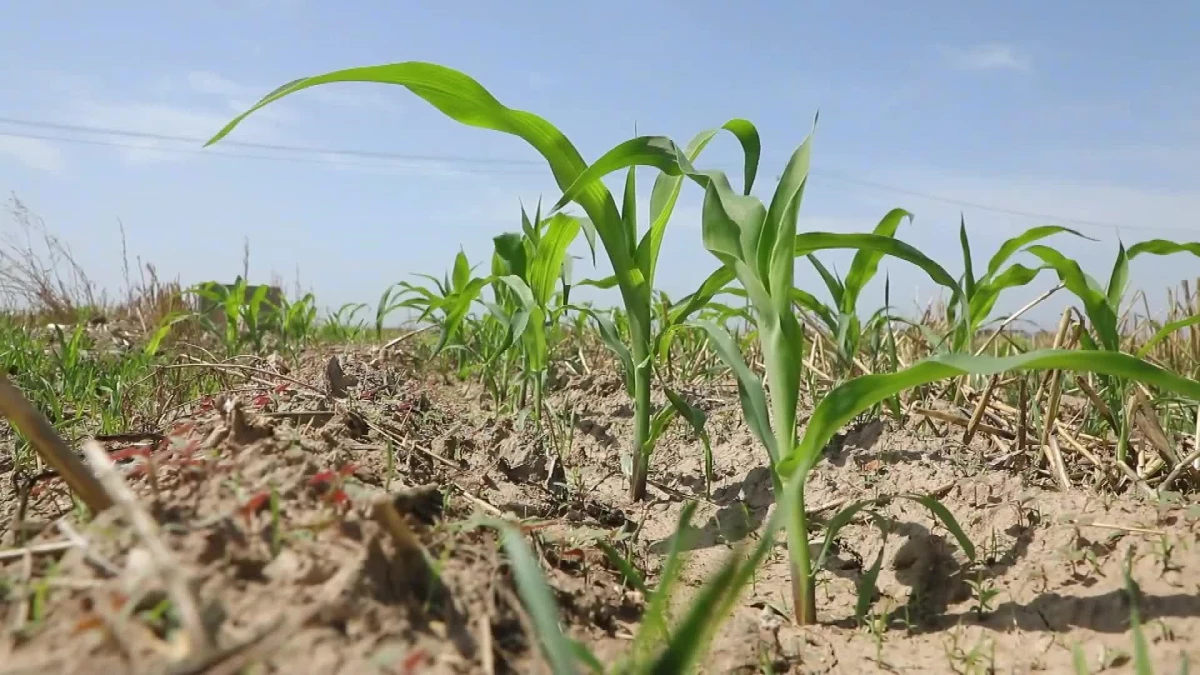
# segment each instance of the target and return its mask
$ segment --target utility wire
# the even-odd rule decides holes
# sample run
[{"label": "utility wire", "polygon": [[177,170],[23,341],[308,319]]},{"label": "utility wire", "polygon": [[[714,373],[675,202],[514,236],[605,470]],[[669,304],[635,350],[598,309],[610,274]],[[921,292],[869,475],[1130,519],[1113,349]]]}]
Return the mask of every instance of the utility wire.
[{"label": "utility wire", "polygon": [[[454,165],[454,171],[468,173],[533,175],[544,172],[544,162],[503,158],[471,157],[457,155],[422,155],[393,152],[262,143],[222,139],[221,146],[318,155],[323,157],[283,156],[237,153],[202,148],[154,147],[109,140],[54,136],[21,132],[0,131],[0,136],[154,151],[245,159],[306,162],[346,168],[379,169],[389,165],[331,162],[330,156],[354,157],[398,162]],[[1136,225],[1092,220],[1019,210],[952,198],[858,178],[837,172],[811,168],[810,174],[831,181],[884,192],[888,192],[976,210],[1044,221],[1050,223],[1107,229],[1119,234],[1121,230],[1198,234],[1199,230],[1181,227]],[[31,128],[193,144],[203,146],[207,139],[112,128],[57,123],[0,117],[0,124]]]},{"label": "utility wire", "polygon": [[[544,167],[544,163],[532,160],[520,160],[501,158],[420,155],[352,149],[336,149],[228,140],[221,140],[220,145],[228,147],[239,147],[255,149],[379,159],[450,163],[462,163],[504,166],[522,166],[534,168]],[[109,128],[34,121],[0,117],[0,123],[16,126],[145,139],[187,143],[196,145],[198,151],[209,152],[201,147],[208,139]]]},{"label": "utility wire", "polygon": [[[255,154],[224,152],[218,149],[163,147],[97,139],[77,138],[36,134],[9,132],[0,130],[0,137],[20,138],[137,150],[203,156],[214,156],[231,158],[318,164],[340,168],[381,169],[396,168],[419,168],[413,165],[424,161],[427,166],[421,167],[427,170],[433,166],[430,159],[408,159],[409,166],[398,164],[332,161],[328,158]],[[494,169],[458,165],[451,169],[455,172],[479,174],[494,174],[498,172]],[[537,175],[544,172],[531,169],[514,168],[499,173],[519,175]],[[405,158],[397,157],[392,161],[399,161]]]}]

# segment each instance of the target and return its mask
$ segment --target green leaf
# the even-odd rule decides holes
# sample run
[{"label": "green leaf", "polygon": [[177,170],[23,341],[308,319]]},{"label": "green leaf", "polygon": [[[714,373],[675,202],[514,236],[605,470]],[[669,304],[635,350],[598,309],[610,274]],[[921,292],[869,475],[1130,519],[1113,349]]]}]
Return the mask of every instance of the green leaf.
[{"label": "green leaf", "polygon": [[[785,312],[790,301],[786,296],[786,291],[794,286],[795,254],[793,250],[793,241],[796,236],[797,219],[810,168],[812,146],[816,123],[814,118],[813,129],[794,152],[785,167],[772,198],[761,232],[743,231],[746,253],[756,252],[756,269],[760,280],[764,281],[776,302],[775,311]],[[758,224],[750,220],[751,227]]]},{"label": "green leaf", "polygon": [[664,392],[670,403],[681,417],[690,425],[696,437],[700,439],[704,447],[705,477],[708,482],[713,480],[713,458],[710,439],[706,429],[707,417],[703,410],[692,405],[669,387],[664,387]]},{"label": "green leaf", "polygon": [[[509,232],[493,237],[494,253],[504,264],[503,270],[497,270],[493,267],[494,272],[498,274],[512,274],[524,279],[528,276],[528,257],[523,238],[521,234]],[[526,238],[532,231],[532,227],[526,231]],[[522,213],[523,219],[526,214]]]},{"label": "green leaf", "polygon": [[881,569],[886,550],[885,546],[887,539],[886,529],[883,541],[872,564],[858,581],[857,586],[855,613],[856,618],[861,621],[866,615],[870,607],[877,584],[877,580]]},{"label": "green leaf", "polygon": [[545,231],[536,246],[528,281],[535,300],[543,310],[547,310],[555,289],[556,284],[561,276],[568,249],[580,230],[578,221],[570,216],[559,213],[551,217],[545,225]]},{"label": "green leaf", "polygon": [[585,279],[580,281],[575,285],[580,286],[586,286],[604,289],[610,289],[616,287],[618,284],[618,280],[616,276],[611,276],[600,279]]},{"label": "green leaf", "polygon": [[[636,166],[630,166],[627,172],[621,212],[625,239],[625,243],[629,248],[629,254],[633,256],[635,243],[637,239],[637,205],[636,182]],[[581,175],[580,179],[587,179],[587,174],[598,165],[593,165]],[[647,279],[648,285],[651,280]]]},{"label": "green leaf", "polygon": [[[654,184],[650,201],[650,226],[638,246],[635,255],[637,263],[648,283],[652,284],[655,277],[657,263],[666,226],[672,214],[682,187],[683,176],[660,173]],[[744,180],[744,194],[749,194],[754,181],[761,152],[761,145],[757,129],[747,120],[735,119],[728,122],[720,128],[707,130],[696,135],[688,145],[683,154],[692,163],[720,130],[728,130],[737,138],[742,147],[745,159]]]},{"label": "green leaf", "polygon": [[464,284],[461,289],[449,296],[440,300],[435,305],[444,311],[443,329],[439,341],[433,350],[435,355],[441,352],[458,331],[470,309],[472,304],[478,297],[483,287],[492,282],[492,278],[474,278]]},{"label": "green leaf", "polygon": [[712,637],[732,611],[733,606],[742,591],[774,545],[776,536],[784,521],[782,516],[793,504],[785,501],[776,508],[766,525],[758,542],[746,557],[741,550],[732,550],[724,563],[695,596],[687,613],[661,655],[647,672],[657,675],[671,675],[692,672],[697,662],[710,643]]},{"label": "green leaf", "polygon": [[[532,293],[524,280],[515,275],[506,275],[496,279],[511,290],[518,300],[517,310],[508,316],[505,339],[496,350],[494,357],[498,357],[504,352],[518,339],[523,336],[530,325],[530,318],[537,305]],[[537,357],[530,360],[538,361]]]},{"label": "green leaf", "polygon": [[962,302],[964,297],[958,282],[940,265],[911,245],[896,239],[875,234],[849,233],[806,232],[796,235],[794,250],[796,257],[820,250],[833,249],[848,249],[871,250],[909,262],[922,269],[935,282],[950,290],[955,301]]},{"label": "green leaf", "polygon": [[[856,313],[857,301],[862,290],[877,273],[879,263],[885,252],[874,249],[860,249],[855,255],[844,282],[844,291],[840,304],[841,311],[848,313]],[[872,233],[884,237],[894,237],[899,227],[906,219],[911,223],[913,216],[910,212],[898,208],[892,210],[882,218]]]},{"label": "green leaf", "polygon": [[748,367],[743,359],[740,351],[727,330],[713,322],[704,320],[695,320],[686,324],[702,329],[707,333],[716,352],[736,376],[743,413],[750,427],[768,451],[772,466],[781,458],[772,431],[766,396],[761,380]]},{"label": "green leaf", "polygon": [[1177,331],[1195,325],[1200,324],[1200,314],[1167,323],[1155,332],[1155,333],[1147,342],[1140,347],[1136,355],[1140,358],[1145,358],[1156,345]]},{"label": "green leaf", "polygon": [[[522,138],[539,152],[547,162],[559,188],[565,192],[588,167],[583,158],[562,132],[542,118],[531,113],[506,107],[474,79],[456,70],[432,63],[411,61],[346,69],[295,80],[276,89],[231,121],[206,143],[206,147],[225,137],[250,114],[288,95],[318,85],[341,82],[371,82],[403,86],[452,119],[465,125],[498,131]],[[615,202],[603,182],[593,181],[578,189],[572,199],[584,209],[604,245],[619,278],[623,278],[627,293],[634,293],[643,282],[635,270],[629,247],[620,226],[621,219]]]},{"label": "green leaf", "polygon": [[624,343],[611,319],[589,307],[578,305],[569,305],[568,309],[580,312],[592,318],[596,323],[603,341],[618,359],[621,364],[628,394],[633,395],[633,374],[635,365],[630,350]]},{"label": "green leaf", "polygon": [[1077,262],[1046,246],[1034,245],[1024,249],[1029,253],[1036,256],[1055,270],[1066,289],[1079,298],[1090,321],[1100,340],[1101,345],[1107,350],[1120,351],[1120,337],[1118,332],[1116,311],[1110,303],[1107,295],[1103,292],[1085,275]]},{"label": "green leaf", "polygon": [[1068,233],[1080,238],[1092,241],[1096,240],[1070,228],[1051,225],[1030,228],[1023,233],[1006,241],[997,251],[990,260],[984,279],[989,279],[996,275],[1002,265],[1020,249],[1038,240],[1060,233]]},{"label": "green leaf", "polygon": [[683,567],[682,555],[684,543],[692,528],[691,522],[698,505],[696,501],[689,501],[684,505],[678,520],[678,524],[671,537],[667,555],[662,565],[658,584],[654,590],[647,598],[647,604],[642,623],[634,638],[633,651],[635,655],[641,655],[648,652],[655,643],[668,641],[670,637],[668,614],[671,593]]},{"label": "green leaf", "polygon": [[1045,266],[1030,268],[1020,264],[1014,264],[997,276],[991,277],[977,285],[976,289],[969,302],[969,319],[973,330],[986,321],[999,297],[1004,290],[1015,287],[1022,287],[1032,282],[1040,272],[1049,268]]},{"label": "green leaf", "polygon": [[[1124,585],[1129,604],[1130,628],[1134,644],[1133,651],[1134,670],[1137,675],[1153,675],[1153,669],[1148,642],[1144,634],[1139,603],[1141,599],[1140,588],[1132,576],[1131,567],[1131,560],[1127,560],[1122,567]],[[1126,557],[1132,559],[1132,550]]]},{"label": "green leaf", "polygon": [[960,246],[963,256],[964,267],[963,284],[963,289],[969,299],[974,297],[976,285],[976,279],[974,273],[972,255],[969,243],[969,240],[965,226],[965,218],[960,213]]},{"label": "green leaf", "polygon": [[841,307],[844,293],[844,286],[841,280],[831,271],[815,256],[810,253],[805,256],[817,271],[825,284],[830,294],[834,307]]},{"label": "green leaf", "polygon": [[986,376],[1012,370],[1064,370],[1094,373],[1136,380],[1194,400],[1200,400],[1200,382],[1181,377],[1130,355],[1117,352],[1088,350],[1041,350],[1005,357],[974,356],[954,353],[931,357],[897,373],[866,375],[849,380],[830,391],[815,408],[799,445],[780,464],[779,473],[786,477],[796,470],[806,475],[819,458],[824,448],[843,425],[884,399],[914,387],[964,375]]},{"label": "green leaf", "polygon": [[1144,253],[1155,255],[1168,255],[1187,252],[1200,257],[1200,242],[1191,242],[1183,243],[1160,239],[1141,241],[1128,249],[1128,257],[1132,259]]},{"label": "green leaf", "polygon": [[955,538],[960,547],[971,562],[976,561],[976,551],[973,544],[960,525],[948,509],[937,499],[930,495],[913,493],[898,495],[898,497],[918,502],[930,510],[935,517],[942,522],[947,529]]},{"label": "green leaf", "polygon": [[617,171],[638,166],[651,166],[671,175],[683,175],[695,173],[690,161],[674,141],[664,136],[641,136],[623,142],[611,149],[586,168],[571,184],[563,188],[563,195],[550,211],[556,212],[575,199],[592,185],[599,183],[606,176]]},{"label": "green leaf", "polygon": [[456,291],[463,290],[470,280],[471,270],[467,257],[462,250],[456,255],[453,267],[452,282],[452,289]]},{"label": "green leaf", "polygon": [[555,675],[573,675],[576,671],[575,664],[576,660],[575,649],[561,630],[559,613],[552,593],[543,576],[539,563],[534,557],[519,530],[505,523],[498,523],[497,527],[501,530],[504,549],[511,562],[518,592],[537,630],[537,638],[547,661]]},{"label": "green leaf", "polygon": [[1129,258],[1123,242],[1119,242],[1118,252],[1107,288],[1107,301],[1114,311],[1120,311],[1120,306],[1129,278],[1128,266]]},{"label": "green leaf", "polygon": [[163,320],[150,339],[144,347],[144,353],[148,356],[152,356],[156,354],[162,343],[175,325],[194,316],[193,312],[187,311],[177,311],[167,315]]},{"label": "green leaf", "polygon": [[723,291],[736,279],[736,275],[732,269],[722,266],[708,276],[696,291],[692,294],[683,298],[672,306],[669,315],[669,320],[672,325],[680,324],[709,303],[713,297]]}]

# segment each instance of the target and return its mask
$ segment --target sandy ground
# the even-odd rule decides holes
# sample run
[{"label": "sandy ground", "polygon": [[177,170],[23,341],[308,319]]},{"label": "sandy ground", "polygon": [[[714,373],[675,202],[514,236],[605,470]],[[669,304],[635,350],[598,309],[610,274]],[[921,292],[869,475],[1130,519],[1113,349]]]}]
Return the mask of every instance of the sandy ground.
[{"label": "sandy ground", "polygon": [[[550,397],[554,410],[575,414],[575,431],[562,464],[552,463],[533,425],[493,414],[480,391],[371,351],[342,351],[343,397],[326,399],[328,353],[316,354],[261,396],[240,394],[238,414],[224,401],[173,422],[160,439],[109,441],[107,449],[134,457],[120,466],[144,509],[156,517],[171,560],[159,562],[116,512],[79,526],[60,481],[14,482],[7,451],[0,460],[0,522],[5,523],[0,599],[8,630],[0,649],[0,673],[166,672],[173,654],[190,646],[179,638],[157,569],[163,563],[188,574],[199,614],[216,633],[219,656],[197,672],[454,673],[528,673],[543,668],[494,530],[480,525],[479,515],[511,514],[526,519],[571,635],[588,643],[603,660],[625,652],[644,605],[594,544],[595,536],[615,534],[652,581],[686,499],[701,500],[688,542],[680,605],[739,542],[752,542],[773,504],[765,453],[745,426],[732,389],[690,393],[709,415],[717,481],[705,498],[700,443],[682,422],[669,429],[654,456],[649,500],[635,505],[628,500],[618,455],[633,419],[618,376],[601,373],[559,381]],[[1200,663],[1200,507],[1186,499],[1060,491],[1033,470],[998,464],[990,447],[880,422],[849,431],[812,475],[807,498],[817,520],[843,501],[907,491],[937,493],[975,543],[980,563],[972,567],[945,528],[915,502],[895,501],[881,509],[888,537],[875,522],[861,519],[842,531],[817,585],[820,625],[800,629],[792,624],[785,546],[778,544],[712,645],[703,667],[710,673],[1066,673],[1080,657],[1091,672],[1132,672],[1131,604],[1139,609],[1156,673],[1178,673],[1185,657]],[[426,583],[411,555],[374,508],[391,503],[429,554],[439,583]],[[880,554],[884,562],[866,626],[854,620],[858,581]],[[1130,598],[1121,573],[1128,559],[1140,593]]]}]

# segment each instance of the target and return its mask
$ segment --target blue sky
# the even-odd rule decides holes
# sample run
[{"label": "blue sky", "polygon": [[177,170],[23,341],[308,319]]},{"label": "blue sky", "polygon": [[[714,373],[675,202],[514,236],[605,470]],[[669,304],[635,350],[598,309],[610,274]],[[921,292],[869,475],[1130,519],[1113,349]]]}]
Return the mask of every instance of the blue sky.
[{"label": "blue sky", "polygon": [[[518,227],[519,205],[559,196],[535,152],[518,139],[455,124],[402,88],[357,83],[303,91],[251,117],[227,140],[444,158],[400,161],[310,152],[289,153],[222,144],[201,152],[199,144],[67,129],[73,126],[205,139],[267,91],[294,78],[346,67],[409,60],[440,62],[473,76],[509,106],[532,111],[555,123],[590,160],[637,131],[686,140],[699,131],[741,116],[757,123],[766,144],[759,193],[767,196],[782,164],[821,114],[801,228],[816,230],[868,230],[892,207],[904,207],[917,217],[900,235],[958,274],[957,224],[964,212],[979,266],[1002,241],[1033,224],[1074,225],[1099,242],[1053,240],[1098,277],[1107,277],[1119,233],[1126,243],[1154,237],[1200,240],[1200,117],[1200,77],[1195,69],[1200,4],[1157,2],[1152,10],[1114,2],[903,3],[865,2],[512,2],[402,3],[365,1],[338,5],[310,0],[223,0],[206,3],[19,3],[7,8],[0,29],[0,119],[0,161],[0,191],[14,192],[72,246],[93,277],[115,291],[121,286],[120,219],[132,254],[186,283],[240,273],[243,237],[250,237],[252,281],[299,279],[330,307],[354,300],[373,302],[386,286],[415,272],[442,273],[462,245],[474,263],[489,257],[492,236]],[[667,236],[657,284],[677,297],[691,291],[717,263],[700,245],[698,188],[687,186]],[[1134,283],[1158,302],[1167,286],[1200,272],[1194,257],[1146,258],[1134,263]],[[893,303],[908,311],[936,290],[903,262],[884,262],[892,279]],[[738,146],[720,136],[700,162],[738,173]],[[1053,282],[1046,272],[1038,285],[1008,294],[997,309],[1015,310]],[[818,277],[801,261],[797,282],[820,292]],[[882,299],[882,273],[864,300]],[[1052,322],[1058,303],[1033,315]],[[647,171],[640,184],[647,198],[653,176]],[[844,271],[849,256],[826,255]]]}]

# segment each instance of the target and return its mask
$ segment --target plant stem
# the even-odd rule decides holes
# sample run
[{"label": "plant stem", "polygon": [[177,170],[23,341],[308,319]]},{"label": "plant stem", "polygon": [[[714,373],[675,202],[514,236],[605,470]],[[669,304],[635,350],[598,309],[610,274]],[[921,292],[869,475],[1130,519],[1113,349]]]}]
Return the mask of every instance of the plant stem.
[{"label": "plant stem", "polygon": [[[816,624],[815,591],[815,571],[811,569],[810,553],[807,532],[807,516],[804,498],[804,479],[795,481],[795,499],[786,499],[780,503],[780,507],[789,508],[787,523],[788,548],[792,582],[793,604],[796,622],[801,626]],[[783,494],[783,489],[776,475],[777,494]]]},{"label": "plant stem", "polygon": [[[644,450],[650,431],[651,390],[650,385],[651,373],[650,363],[643,365],[635,365],[634,380],[634,391],[635,397],[634,406],[635,418],[633,448],[633,468],[630,485],[630,500],[637,501],[644,499],[647,486],[649,458]],[[640,359],[644,359],[644,355],[638,356],[638,350],[634,350],[635,364]]]},{"label": "plant stem", "polygon": [[634,434],[632,452],[632,473],[630,477],[630,499],[636,502],[645,498],[648,475],[649,456],[645,451],[645,446],[650,434],[652,361],[648,358],[650,350],[648,304],[643,308],[630,308],[631,355],[633,360],[634,400]]}]

